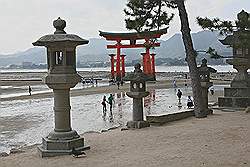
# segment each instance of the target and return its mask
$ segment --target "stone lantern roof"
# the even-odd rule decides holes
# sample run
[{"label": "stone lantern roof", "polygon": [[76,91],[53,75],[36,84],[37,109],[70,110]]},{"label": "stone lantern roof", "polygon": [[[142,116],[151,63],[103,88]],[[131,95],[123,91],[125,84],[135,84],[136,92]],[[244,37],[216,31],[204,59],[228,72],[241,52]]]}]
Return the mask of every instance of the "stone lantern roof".
[{"label": "stone lantern roof", "polygon": [[236,24],[237,24],[238,31],[234,31],[232,35],[228,35],[224,40],[220,40],[220,41],[223,45],[227,45],[235,47],[240,47],[244,46],[245,47],[249,47],[250,45],[249,43],[250,39],[250,14],[242,10],[241,12],[237,14],[237,18],[238,20]]},{"label": "stone lantern roof", "polygon": [[75,45],[75,46],[79,45],[88,44],[89,41],[81,38],[81,37],[78,36],[73,34],[67,34],[64,30],[64,29],[66,26],[66,21],[61,19],[60,17],[56,20],[54,20],[53,25],[56,29],[56,31],[52,34],[46,35],[42,37],[32,44],[35,46],[47,46],[53,43],[56,43],[69,42]]},{"label": "stone lantern roof", "polygon": [[149,81],[153,80],[153,77],[145,74],[146,73],[143,73],[141,69],[140,70],[141,66],[139,63],[135,65],[134,68],[135,68],[134,72],[129,73],[122,79],[125,81],[131,81],[138,82],[145,81]]},{"label": "stone lantern roof", "polygon": [[250,46],[250,42],[249,44],[250,38],[250,30],[243,30],[241,31],[237,31],[232,34],[234,35],[228,35],[224,40],[220,40],[220,42],[224,45],[232,46],[236,47],[243,46]]},{"label": "stone lantern roof", "polygon": [[200,73],[216,73],[217,71],[217,70],[211,67],[208,67],[207,64],[207,60],[204,58],[202,61],[202,63],[200,67],[198,67]]}]

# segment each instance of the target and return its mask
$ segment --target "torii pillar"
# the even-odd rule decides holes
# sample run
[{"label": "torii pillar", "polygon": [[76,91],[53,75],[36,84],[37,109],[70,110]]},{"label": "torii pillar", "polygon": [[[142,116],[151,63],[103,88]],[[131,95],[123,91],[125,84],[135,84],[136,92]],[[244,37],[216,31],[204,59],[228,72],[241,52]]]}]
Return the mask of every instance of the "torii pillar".
[{"label": "torii pillar", "polygon": [[121,40],[117,40],[117,44],[115,45],[117,45],[117,49],[116,62],[116,81],[120,81],[121,80],[121,76],[120,63],[121,53],[120,55],[121,51],[121,45],[120,47],[121,43]]},{"label": "torii pillar", "polygon": [[111,68],[111,79],[114,79],[115,78],[114,67],[114,60],[115,54],[109,54],[110,58]]},{"label": "torii pillar", "polygon": [[157,54],[153,53],[151,55],[151,63],[152,75],[154,76],[154,80],[156,80],[155,73],[155,55]]},{"label": "torii pillar", "polygon": [[122,77],[125,77],[125,56],[127,55],[122,54],[121,57],[121,61],[122,69],[121,67],[122,72],[121,73]]},{"label": "torii pillar", "polygon": [[148,70],[146,65],[147,59],[146,61],[147,58],[146,53],[141,53],[141,54],[143,57],[143,71],[146,75],[148,72]]}]

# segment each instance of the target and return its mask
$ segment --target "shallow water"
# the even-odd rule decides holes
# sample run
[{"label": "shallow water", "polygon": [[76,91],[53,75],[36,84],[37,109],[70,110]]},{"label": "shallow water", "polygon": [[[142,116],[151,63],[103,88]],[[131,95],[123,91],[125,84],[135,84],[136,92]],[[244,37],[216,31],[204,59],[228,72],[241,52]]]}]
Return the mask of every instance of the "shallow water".
[{"label": "shallow water", "polygon": [[[28,88],[28,86],[0,86],[1,94],[0,93],[0,98],[5,98],[16,97],[20,96],[29,95]],[[32,92],[32,94],[36,94],[52,92],[52,89],[48,88],[48,86],[44,84],[40,84],[42,85],[33,85],[31,86]],[[97,87],[107,86],[108,84],[108,82],[101,82],[97,84],[85,84],[79,83],[73,88],[72,89],[74,90],[87,88],[92,87]]]},{"label": "shallow water", "polygon": [[[157,66],[155,67],[157,72],[187,72],[189,71],[188,66]],[[0,69],[1,74],[2,73],[15,72],[47,72],[47,69]],[[232,65],[214,65],[210,67],[216,68],[215,69],[219,72],[223,72],[236,71],[234,70]],[[97,67],[95,68],[77,68],[77,71],[110,71],[110,67]],[[133,66],[124,67],[127,72],[130,72],[134,70],[134,68]]]},{"label": "shallow water", "polygon": [[[1,102],[0,123],[0,152],[4,151],[8,152],[12,148],[33,145],[41,142],[41,138],[46,136],[53,129],[54,125],[53,118],[54,118],[53,109],[53,98],[47,98],[45,99],[23,100],[5,101]],[[124,126],[128,120],[132,120],[132,99],[126,96],[124,92],[118,94],[114,94],[115,102],[113,109],[113,117],[111,122],[109,116],[111,112],[107,111],[107,117],[103,120],[102,113],[102,107],[101,102],[104,95],[108,96],[110,94],[99,94],[71,97],[71,104],[72,128],[76,130],[80,134],[90,131],[99,131],[113,127]],[[191,88],[182,88],[183,95],[182,100],[183,108],[178,108],[177,102],[176,89],[170,89],[152,90],[149,96],[144,98],[144,116],[152,114],[170,113],[186,109],[186,96],[191,94]],[[215,90],[224,88],[220,86],[215,88]],[[108,104],[107,109],[110,108]]]}]

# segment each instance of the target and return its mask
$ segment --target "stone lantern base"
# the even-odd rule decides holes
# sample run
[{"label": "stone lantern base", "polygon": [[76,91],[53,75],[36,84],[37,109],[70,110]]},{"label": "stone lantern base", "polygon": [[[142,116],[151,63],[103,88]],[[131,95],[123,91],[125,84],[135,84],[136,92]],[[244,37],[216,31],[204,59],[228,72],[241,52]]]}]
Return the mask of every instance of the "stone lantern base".
[{"label": "stone lantern base", "polygon": [[238,87],[236,88],[230,87],[232,88],[224,88],[224,97],[219,97],[218,99],[218,103],[219,107],[225,107],[242,108],[248,108],[246,107],[250,106],[250,88],[242,87],[243,88]]},{"label": "stone lantern base", "polygon": [[41,157],[49,157],[63,155],[68,155],[72,154],[72,148],[75,148],[75,150],[83,151],[85,150],[89,150],[90,148],[89,146],[85,146],[84,143],[84,138],[79,137],[79,138],[68,140],[53,140],[49,139],[46,137],[47,138],[42,138],[42,145],[40,146],[38,146],[38,150]]},{"label": "stone lantern base", "polygon": [[127,124],[127,128],[133,128],[138,129],[148,127],[150,126],[149,122],[145,121],[128,121]]},{"label": "stone lantern base", "polygon": [[234,59],[230,59],[226,60],[227,63],[231,65],[238,71],[234,79],[232,80],[230,88],[224,88],[224,97],[219,97],[218,99],[218,103],[219,107],[223,107],[242,108],[248,108],[246,107],[250,106],[250,76],[247,72],[247,71],[249,68],[249,63],[250,63],[249,59],[245,58],[232,58]]}]

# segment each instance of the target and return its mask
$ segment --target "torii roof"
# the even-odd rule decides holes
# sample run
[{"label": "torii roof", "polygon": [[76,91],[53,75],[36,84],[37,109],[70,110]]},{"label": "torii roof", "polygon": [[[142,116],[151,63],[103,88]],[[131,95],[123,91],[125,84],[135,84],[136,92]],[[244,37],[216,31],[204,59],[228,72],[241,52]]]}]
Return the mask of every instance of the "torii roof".
[{"label": "torii roof", "polygon": [[130,40],[143,39],[147,38],[150,39],[154,38],[158,38],[162,35],[167,33],[167,29],[169,28],[165,28],[163,29],[152,31],[136,32],[128,32],[120,33],[110,32],[98,31],[100,32],[99,35],[106,38],[108,40],[118,40],[116,39],[125,40]]}]

